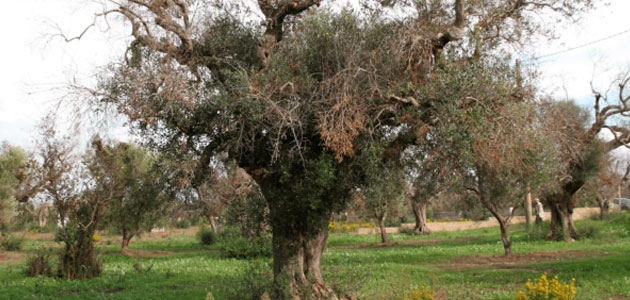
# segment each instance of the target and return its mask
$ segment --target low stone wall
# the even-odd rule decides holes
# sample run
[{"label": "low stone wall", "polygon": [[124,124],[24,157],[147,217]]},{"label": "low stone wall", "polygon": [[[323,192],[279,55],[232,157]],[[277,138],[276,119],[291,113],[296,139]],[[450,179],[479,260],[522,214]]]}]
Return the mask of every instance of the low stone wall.
[{"label": "low stone wall", "polygon": [[[434,222],[428,223],[428,228],[433,232],[446,232],[466,230],[472,229],[493,227],[499,225],[496,219],[493,217],[484,221],[473,221],[451,222]],[[573,213],[573,220],[579,220],[588,218],[595,214],[599,214],[599,208],[591,207],[587,208],[576,208]],[[380,233],[379,228],[359,228],[355,234],[371,234]],[[525,216],[517,216],[512,219],[511,224],[521,223],[525,222]],[[401,229],[398,227],[385,227],[387,233],[398,233]],[[543,220],[550,220],[551,216],[551,212],[545,212],[543,216]],[[407,223],[409,224],[402,224],[402,227],[409,228],[413,228],[415,224]]]}]

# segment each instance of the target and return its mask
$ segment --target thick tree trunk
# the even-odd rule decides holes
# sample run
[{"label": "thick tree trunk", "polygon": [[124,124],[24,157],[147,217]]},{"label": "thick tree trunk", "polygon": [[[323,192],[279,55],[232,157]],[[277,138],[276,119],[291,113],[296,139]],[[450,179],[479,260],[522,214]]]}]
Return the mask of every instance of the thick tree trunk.
[{"label": "thick tree trunk", "polygon": [[504,221],[499,218],[496,218],[499,222],[501,234],[501,237],[505,252],[505,256],[508,256],[512,254],[511,243],[508,233],[507,225]]},{"label": "thick tree trunk", "polygon": [[415,223],[414,232],[422,234],[429,234],[430,232],[427,223],[426,213],[427,209],[427,203],[423,202],[419,203],[414,201],[411,201],[412,206],[412,210],[414,214],[415,219]]},{"label": "thick tree trunk", "polygon": [[574,241],[574,239],[578,233],[572,220],[572,207],[569,207],[572,200],[567,198],[571,196],[566,193],[559,193],[551,196],[548,200],[551,213],[550,232],[548,237],[555,240]]},{"label": "thick tree trunk", "polygon": [[328,236],[328,230],[323,230],[314,238],[306,243],[305,255],[306,263],[306,272],[314,283],[321,285],[325,285],[322,275],[321,270],[321,261],[323,253]]},{"label": "thick tree trunk", "polygon": [[273,265],[274,283],[275,287],[272,293],[272,299],[277,300],[287,300],[292,298],[299,297],[301,291],[306,283],[306,277],[303,271],[300,267],[304,260],[304,251],[301,252],[303,240],[301,236],[286,233],[279,230],[274,230],[272,239],[273,251]]},{"label": "thick tree trunk", "polygon": [[380,215],[376,214],[376,216],[380,231],[382,242],[383,244],[387,244],[389,243],[385,226],[385,221],[387,213],[386,212]]},{"label": "thick tree trunk", "polygon": [[303,236],[295,235],[289,235],[278,232],[274,232],[273,239],[274,279],[275,287],[271,294],[273,300],[284,300],[289,299],[293,300],[310,299],[327,299],[334,300],[339,299],[334,292],[323,280],[321,269],[321,260],[328,234],[327,230],[322,230],[307,241]]}]

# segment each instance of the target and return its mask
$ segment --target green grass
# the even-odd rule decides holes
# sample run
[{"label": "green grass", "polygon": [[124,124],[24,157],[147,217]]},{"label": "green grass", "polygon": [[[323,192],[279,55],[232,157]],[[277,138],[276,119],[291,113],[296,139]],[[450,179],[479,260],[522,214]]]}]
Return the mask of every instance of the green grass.
[{"label": "green grass", "polygon": [[[577,221],[578,228],[598,227],[593,237],[570,243],[549,241],[532,238],[524,230],[522,225],[512,226],[513,252],[521,257],[536,257],[538,252],[558,251],[557,255],[543,261],[531,260],[500,262],[503,251],[498,228],[491,228],[418,236],[399,234],[391,235],[392,246],[379,246],[380,236],[374,235],[331,234],[322,263],[325,280],[336,289],[356,296],[360,299],[402,299],[405,291],[424,284],[433,290],[437,299],[514,299],[517,291],[530,278],[536,278],[545,272],[555,275],[564,283],[575,277],[579,299],[630,299],[630,214],[624,214],[602,221]],[[143,239],[131,243],[130,250],[169,251],[162,256],[137,258],[115,254],[119,247],[117,237],[103,236],[103,241],[112,240],[111,245],[101,242],[98,247],[104,267],[104,274],[96,279],[81,281],[69,281],[50,278],[30,278],[23,276],[24,261],[0,262],[0,299],[205,299],[206,292],[212,292],[216,299],[226,299],[237,288],[248,284],[243,280],[253,261],[225,259],[211,246],[201,246],[193,236],[172,236],[160,239]],[[47,241],[26,241],[22,253],[32,253],[42,246],[60,245]],[[269,281],[271,264],[270,258],[261,258],[255,262],[267,270],[264,274]],[[492,255],[498,264],[466,264]],[[150,271],[138,273],[134,264]],[[575,257],[563,253],[579,253]]]}]

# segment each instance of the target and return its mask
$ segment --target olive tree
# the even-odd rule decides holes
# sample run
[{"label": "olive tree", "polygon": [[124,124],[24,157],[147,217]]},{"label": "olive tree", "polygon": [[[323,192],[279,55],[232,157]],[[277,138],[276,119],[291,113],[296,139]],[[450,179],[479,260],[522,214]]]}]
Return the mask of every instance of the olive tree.
[{"label": "olive tree", "polygon": [[[309,286],[316,298],[336,297],[323,281],[320,265],[327,234],[327,223],[332,213],[342,208],[352,192],[365,178],[355,159],[375,140],[391,137],[384,150],[390,157],[399,157],[407,146],[423,142],[416,133],[439,118],[433,108],[445,102],[456,102],[462,99],[424,97],[424,88],[440,81],[436,70],[457,60],[464,64],[496,54],[504,45],[521,45],[541,29],[541,12],[560,18],[571,17],[591,7],[590,0],[484,1],[388,1],[391,5],[404,7],[413,12],[404,21],[386,16],[390,9],[375,1],[368,3],[359,11],[335,11],[316,6],[333,5],[335,1],[303,0],[260,0],[234,5],[220,1],[165,0],[161,1],[128,0],[107,7],[99,16],[122,15],[131,25],[132,40],[122,61],[111,65],[101,78],[99,87],[92,92],[101,104],[113,103],[146,139],[148,145],[166,152],[178,152],[196,156],[195,182],[200,183],[210,173],[211,161],[224,152],[253,177],[268,204],[273,235],[274,277],[276,283],[294,297],[305,298],[300,292]],[[280,293],[273,298],[285,298]]]},{"label": "olive tree", "polygon": [[[551,228],[550,234],[553,239],[570,240],[577,237],[578,233],[572,219],[573,210],[577,205],[575,195],[588,181],[596,176],[600,171],[604,154],[620,147],[627,146],[630,136],[630,130],[619,123],[620,118],[625,118],[630,114],[629,96],[627,87],[630,77],[626,72],[611,84],[611,89],[605,92],[598,92],[593,89],[594,99],[594,105],[592,113],[585,111],[573,103],[568,101],[548,102],[541,108],[543,129],[553,136],[557,153],[562,165],[558,167],[555,183],[557,188],[546,193],[545,198],[552,213]],[[600,139],[599,133],[605,130],[612,132],[613,140],[605,141]]]},{"label": "olive tree", "polygon": [[41,175],[39,171],[40,166],[34,158],[32,154],[27,152],[18,146],[13,146],[3,142],[0,146],[0,227],[5,227],[13,214],[17,203],[25,203],[21,207],[30,215],[35,216],[35,212],[31,208],[26,203],[34,196],[38,193],[41,188]]},{"label": "olive tree", "polygon": [[15,207],[17,203],[15,199],[16,187],[18,183],[18,177],[21,169],[25,167],[26,163],[26,155],[21,148],[12,146],[6,143],[2,143],[0,147],[0,230],[4,231],[9,224],[15,212]]},{"label": "olive tree", "polygon": [[402,205],[405,196],[404,194],[405,178],[404,169],[398,161],[382,160],[382,150],[377,147],[373,147],[364,154],[366,157],[363,166],[366,177],[365,183],[361,186],[359,192],[363,199],[363,206],[367,213],[373,217],[377,222],[380,230],[382,243],[387,244],[389,243],[385,226],[387,215],[398,211]]},{"label": "olive tree", "polygon": [[98,176],[95,180],[101,184],[114,184],[122,188],[113,194],[102,195],[109,198],[104,223],[122,236],[122,253],[128,253],[128,247],[132,238],[144,232],[150,231],[168,212],[170,204],[169,186],[162,174],[166,172],[165,164],[159,156],[152,154],[146,150],[135,145],[124,143],[119,143],[109,146],[103,147],[103,151],[97,151],[92,159],[99,160],[106,159],[111,164],[93,164],[92,169],[99,168],[99,172],[108,176]]}]

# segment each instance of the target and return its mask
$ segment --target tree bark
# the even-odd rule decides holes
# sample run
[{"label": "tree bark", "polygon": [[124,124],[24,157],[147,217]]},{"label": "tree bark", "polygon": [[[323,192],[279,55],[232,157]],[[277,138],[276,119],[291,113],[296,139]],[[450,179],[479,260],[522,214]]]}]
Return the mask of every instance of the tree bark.
[{"label": "tree bark", "polygon": [[574,238],[577,237],[578,232],[572,220],[572,212],[573,212],[571,195],[565,192],[560,192],[549,197],[548,201],[551,212],[550,232],[547,237],[555,240],[574,241]]},{"label": "tree bark", "polygon": [[321,260],[328,234],[327,230],[324,229],[309,239],[305,239],[303,235],[292,235],[278,232],[274,232],[273,236],[274,282],[275,287],[271,294],[273,300],[285,300],[289,299],[293,300],[310,299],[329,299],[334,300],[339,299],[334,292],[323,280],[321,269]]},{"label": "tree bark", "polygon": [[216,222],[214,218],[214,215],[208,214],[207,216],[211,230],[214,232],[217,232],[217,227]]},{"label": "tree bark", "polygon": [[389,243],[386,230],[385,227],[385,221],[387,214],[385,211],[384,213],[380,214],[376,214],[376,217],[379,225],[382,242],[383,244],[387,244]]},{"label": "tree bark", "polygon": [[510,238],[509,240],[507,225],[501,218],[496,218],[499,222],[501,234],[501,237],[505,252],[505,256],[508,256],[512,254],[511,243]]},{"label": "tree bark", "polygon": [[134,234],[130,232],[127,230],[123,230],[122,240],[121,245],[122,243],[121,253],[124,254],[129,254],[128,245],[129,247],[130,242],[134,235]]},{"label": "tree bark", "polygon": [[414,232],[422,234],[431,234],[427,224],[427,219],[426,215],[427,207],[427,202],[421,202],[411,201],[412,209],[414,214],[415,222]]}]

